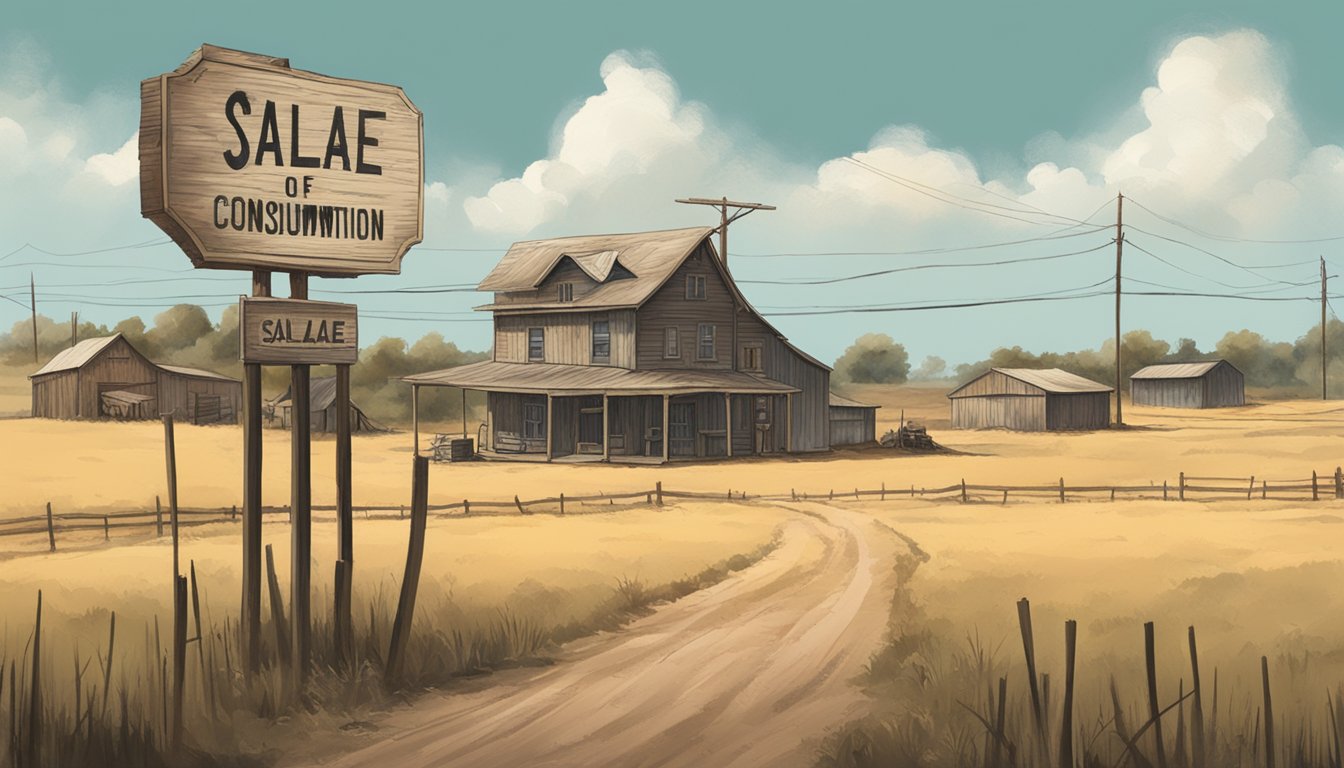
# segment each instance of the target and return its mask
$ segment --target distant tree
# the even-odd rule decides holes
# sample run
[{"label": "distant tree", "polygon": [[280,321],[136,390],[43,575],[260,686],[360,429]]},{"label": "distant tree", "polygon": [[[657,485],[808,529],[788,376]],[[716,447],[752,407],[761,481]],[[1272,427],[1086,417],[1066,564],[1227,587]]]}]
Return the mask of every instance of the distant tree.
[{"label": "distant tree", "polygon": [[880,333],[871,333],[858,337],[835,362],[834,370],[838,381],[857,383],[902,383],[906,381],[910,370],[908,354],[905,348],[888,335]]},{"label": "distant tree", "polygon": [[193,346],[202,337],[214,330],[214,325],[202,307],[191,304],[178,304],[159,314],[155,318],[154,327],[144,334],[159,352],[168,352]]},{"label": "distant tree", "polygon": [[[1284,342],[1271,342],[1259,333],[1244,329],[1225,334],[1215,347],[1217,356],[1228,361],[1242,371],[1249,385],[1263,387],[1281,387],[1297,383],[1298,361],[1295,357],[1294,345]],[[1319,364],[1315,370],[1319,373]],[[1319,341],[1316,347],[1319,351]]]},{"label": "distant tree", "polygon": [[947,364],[945,360],[938,356],[931,355],[925,357],[918,367],[910,374],[910,380],[930,380],[942,377],[947,372]]},{"label": "distant tree", "polygon": [[1195,340],[1189,338],[1183,337],[1178,340],[1176,349],[1169,357],[1174,361],[1191,361],[1203,359],[1206,355],[1200,351]]}]

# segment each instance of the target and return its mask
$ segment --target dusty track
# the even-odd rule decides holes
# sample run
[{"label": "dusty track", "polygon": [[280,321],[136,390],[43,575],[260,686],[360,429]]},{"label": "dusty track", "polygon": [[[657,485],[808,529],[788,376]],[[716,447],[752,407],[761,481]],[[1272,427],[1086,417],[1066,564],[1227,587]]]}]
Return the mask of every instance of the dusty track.
[{"label": "dusty track", "polygon": [[323,764],[339,766],[638,766],[779,766],[811,764],[816,743],[827,730],[861,713],[864,701],[852,682],[882,640],[895,584],[894,558],[910,550],[891,530],[860,514],[818,503],[783,505],[797,513],[786,518],[781,546],[758,564],[716,586],[694,594],[636,622],[622,632],[571,645],[557,665],[541,670],[514,670],[483,690],[422,699],[414,708],[381,720],[378,731]]}]

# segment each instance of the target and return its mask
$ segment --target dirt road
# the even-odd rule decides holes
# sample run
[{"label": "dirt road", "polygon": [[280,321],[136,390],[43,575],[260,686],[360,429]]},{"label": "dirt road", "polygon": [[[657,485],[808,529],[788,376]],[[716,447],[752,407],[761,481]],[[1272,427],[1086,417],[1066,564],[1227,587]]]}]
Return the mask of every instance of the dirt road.
[{"label": "dirt road", "polygon": [[867,516],[820,504],[789,504],[781,545],[760,563],[715,586],[664,607],[615,634],[572,644],[554,667],[499,674],[496,684],[479,691],[423,698],[414,708],[379,721],[378,730],[349,745],[350,751],[320,764],[339,766],[454,766],[782,766],[811,764],[818,739],[830,728],[862,713],[863,698],[851,682],[882,641],[895,582],[894,559],[910,550],[896,535]]}]

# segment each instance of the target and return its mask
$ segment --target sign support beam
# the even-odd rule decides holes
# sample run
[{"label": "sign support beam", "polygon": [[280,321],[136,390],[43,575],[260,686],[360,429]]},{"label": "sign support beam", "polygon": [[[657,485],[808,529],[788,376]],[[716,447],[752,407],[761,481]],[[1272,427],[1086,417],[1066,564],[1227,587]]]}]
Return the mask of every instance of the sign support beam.
[{"label": "sign support beam", "polygon": [[[247,362],[244,366],[243,399],[243,425],[244,439],[242,596],[241,627],[246,669],[253,673],[261,670],[262,519],[262,470],[263,462],[261,365]],[[252,273],[252,296],[269,297],[271,292],[271,272],[258,270]]]},{"label": "sign support beam", "polygon": [[[311,412],[310,365],[297,364],[291,366],[291,567],[291,591],[292,659],[295,677],[301,687],[307,680],[311,658],[311,432],[310,428]],[[306,300],[308,292],[307,273],[290,273],[290,298]]]}]

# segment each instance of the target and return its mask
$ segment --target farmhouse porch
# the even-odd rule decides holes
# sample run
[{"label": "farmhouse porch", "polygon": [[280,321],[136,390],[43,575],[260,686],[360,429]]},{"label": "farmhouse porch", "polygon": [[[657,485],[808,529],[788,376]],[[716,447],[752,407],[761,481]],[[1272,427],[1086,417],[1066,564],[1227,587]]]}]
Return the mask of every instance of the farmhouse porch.
[{"label": "farmhouse porch", "polygon": [[[648,370],[543,364],[485,362],[407,377],[416,404],[420,386],[449,387],[486,392],[486,418],[476,431],[477,449],[482,457],[528,461],[653,463],[786,452],[791,437],[790,400],[797,389],[759,375],[733,371]],[[416,446],[419,442],[418,411],[414,417]]]}]

